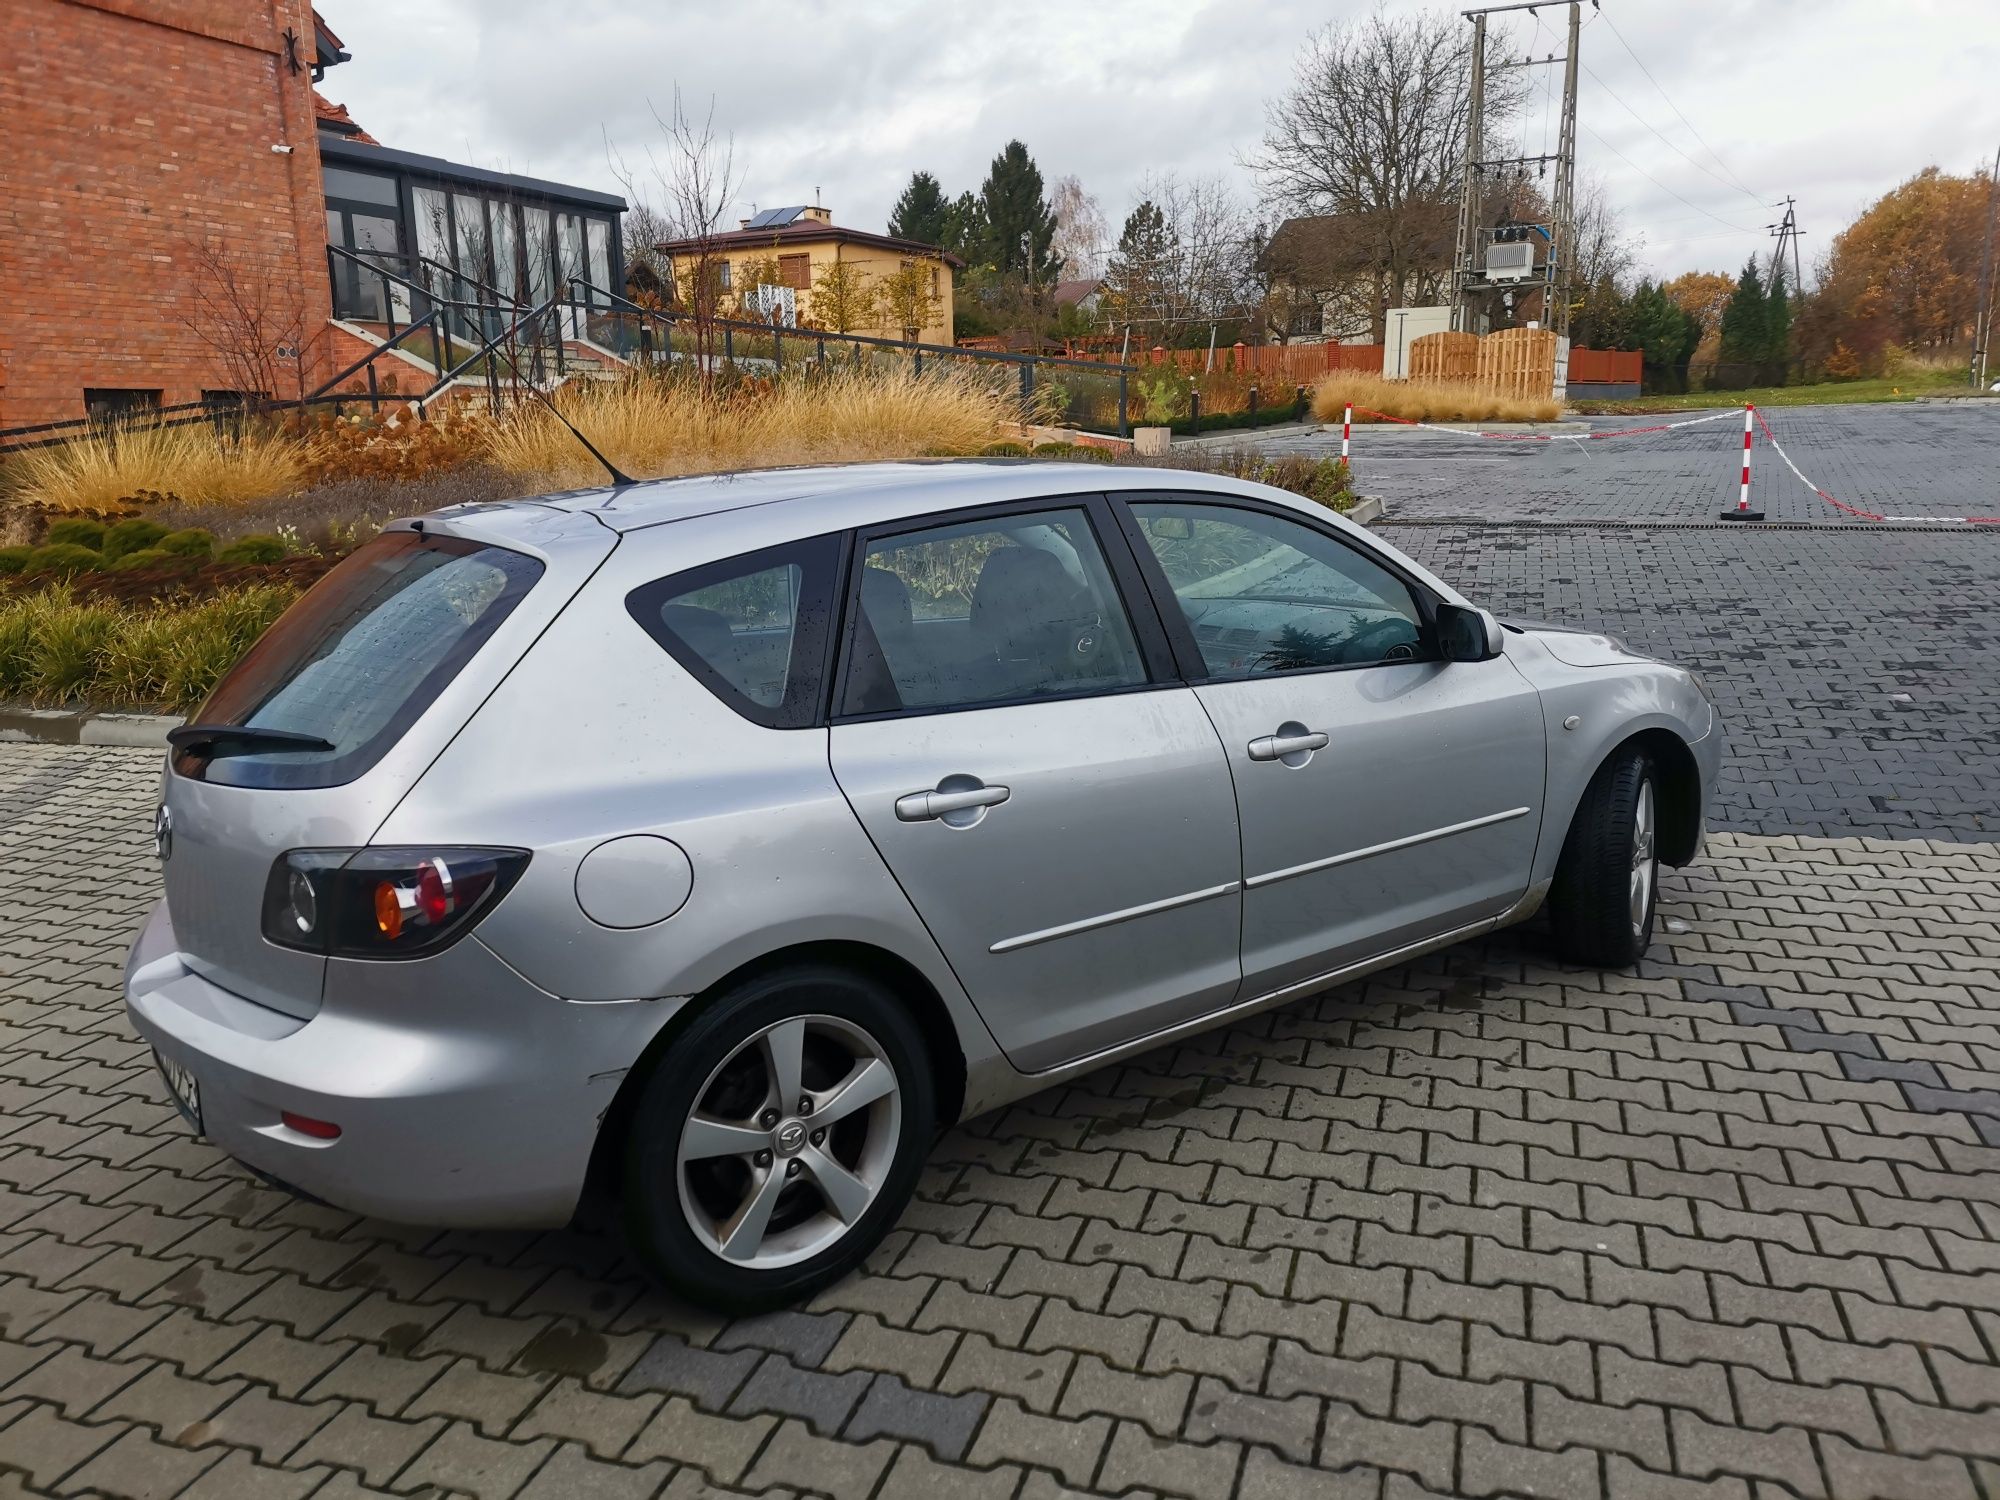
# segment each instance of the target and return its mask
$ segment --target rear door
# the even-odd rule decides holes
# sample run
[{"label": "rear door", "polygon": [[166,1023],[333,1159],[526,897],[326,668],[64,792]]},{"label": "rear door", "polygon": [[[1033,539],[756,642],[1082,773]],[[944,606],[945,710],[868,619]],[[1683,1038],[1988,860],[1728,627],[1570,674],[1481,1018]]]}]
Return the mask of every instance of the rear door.
[{"label": "rear door", "polygon": [[1241,823],[1245,894],[1242,944],[1245,994],[1264,994],[1500,914],[1526,893],[1540,828],[1546,743],[1538,694],[1503,656],[1484,662],[1442,662],[1428,623],[1429,592],[1388,559],[1279,505],[1176,495],[1130,501],[1133,533],[1190,677],[1230,759]]},{"label": "rear door", "polygon": [[289,849],[363,846],[411,784],[614,544],[616,537],[589,517],[546,511],[530,519],[506,545],[448,532],[445,524],[386,532],[345,559],[266,631],[190,720],[191,724],[285,731],[319,740],[328,748],[269,750],[227,736],[170,753],[156,829],[168,909],[184,963],[224,988],[291,1015],[310,1016],[319,1005],[324,959],[265,941],[262,906],[275,862]]},{"label": "rear door", "polygon": [[1235,805],[1220,743],[1192,691],[1176,681],[1159,625],[1103,501],[1094,498],[1000,508],[864,534],[858,545],[831,745],[831,767],[851,805],[1013,1063],[1037,1072],[1202,1015],[1232,1000],[1238,987],[1239,871]]}]

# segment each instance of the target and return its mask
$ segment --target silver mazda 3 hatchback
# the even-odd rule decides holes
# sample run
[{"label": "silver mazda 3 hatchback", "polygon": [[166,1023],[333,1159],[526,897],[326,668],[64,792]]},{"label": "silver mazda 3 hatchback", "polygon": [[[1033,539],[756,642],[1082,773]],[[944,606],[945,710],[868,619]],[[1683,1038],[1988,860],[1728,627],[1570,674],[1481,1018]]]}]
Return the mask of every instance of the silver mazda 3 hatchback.
[{"label": "silver mazda 3 hatchback", "polygon": [[1652,939],[1658,867],[1695,858],[1722,737],[1701,679],[1599,635],[1498,621],[1373,535],[1285,492],[1197,473],[1058,464],[912,463],[734,474],[459,508],[392,526],[302,597],[172,737],[155,831],[166,893],[134,943],[126,979],[129,1010],[193,1126],[258,1173],[357,1212],[438,1225],[560,1226],[592,1186],[614,1193],[632,1243],[669,1287],[721,1308],[756,1309],[801,1297],[852,1268],[896,1220],[939,1129],[1084,1071],[1528,917],[1547,905],[1556,952],[1578,964],[1630,965]]}]

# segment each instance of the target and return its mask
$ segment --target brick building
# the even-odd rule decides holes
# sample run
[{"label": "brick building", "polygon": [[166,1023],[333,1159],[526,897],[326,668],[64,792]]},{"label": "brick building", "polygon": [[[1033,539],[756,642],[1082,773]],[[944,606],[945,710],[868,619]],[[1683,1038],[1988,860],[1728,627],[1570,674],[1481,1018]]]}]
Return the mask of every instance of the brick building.
[{"label": "brick building", "polygon": [[543,300],[575,276],[598,288],[623,288],[620,197],[466,166],[381,145],[314,85],[349,54],[307,0],[4,0],[6,38],[0,61],[0,430],[124,408],[238,399],[252,381],[277,400],[298,397],[428,307],[422,289],[454,269],[508,296]]}]

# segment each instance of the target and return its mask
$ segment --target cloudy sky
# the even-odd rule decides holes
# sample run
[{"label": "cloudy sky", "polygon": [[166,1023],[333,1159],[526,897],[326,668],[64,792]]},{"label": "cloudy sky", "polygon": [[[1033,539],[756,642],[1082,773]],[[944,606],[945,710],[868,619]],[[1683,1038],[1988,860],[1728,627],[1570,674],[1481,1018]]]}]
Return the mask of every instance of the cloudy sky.
[{"label": "cloudy sky", "polygon": [[[661,136],[650,109],[670,110],[675,88],[733,138],[744,213],[820,196],[841,223],[878,230],[913,168],[931,170],[951,193],[978,186],[993,155],[1013,136],[1025,140],[1049,181],[1073,173],[1100,202],[1114,234],[1148,171],[1229,174],[1249,202],[1257,186],[1238,161],[1259,141],[1265,101],[1287,82],[1298,47],[1316,25],[1366,13],[1373,0],[958,0],[839,0],[645,4],[635,0],[318,0],[321,14],[354,55],[321,86],[388,145],[620,192],[604,143],[619,147],[649,194],[646,148]],[[1773,200],[1795,195],[1809,258],[1868,201],[1928,163],[1965,173],[2000,144],[1999,4],[1976,0],[1605,0],[1583,31],[1579,167],[1603,181],[1651,270],[1734,269],[1767,242]],[[1496,34],[1537,55],[1559,49],[1562,5],[1496,22]],[[1539,92],[1524,116],[1525,151],[1552,149],[1555,114]]]}]

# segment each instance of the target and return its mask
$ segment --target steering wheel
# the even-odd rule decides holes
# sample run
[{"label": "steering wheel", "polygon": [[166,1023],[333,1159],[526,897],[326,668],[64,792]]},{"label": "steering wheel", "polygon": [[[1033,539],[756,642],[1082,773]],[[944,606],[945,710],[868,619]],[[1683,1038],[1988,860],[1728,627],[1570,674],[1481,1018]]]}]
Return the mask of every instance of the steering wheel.
[{"label": "steering wheel", "polygon": [[[1388,653],[1398,647],[1413,647],[1417,639],[1416,632],[1407,619],[1393,615],[1364,628],[1344,644],[1343,656],[1350,662],[1384,661],[1389,659]],[[1384,644],[1378,648],[1369,648],[1366,644],[1375,638],[1401,632],[1401,638]]]}]

